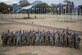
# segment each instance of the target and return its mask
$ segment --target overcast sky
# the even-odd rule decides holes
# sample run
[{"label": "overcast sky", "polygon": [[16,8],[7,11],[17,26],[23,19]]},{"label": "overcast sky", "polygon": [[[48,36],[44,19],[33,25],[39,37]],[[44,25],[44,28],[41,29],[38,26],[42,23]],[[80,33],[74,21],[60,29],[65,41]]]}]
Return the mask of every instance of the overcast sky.
[{"label": "overcast sky", "polygon": [[[63,3],[64,0],[38,0],[41,1],[46,2],[46,3],[50,4],[54,3],[53,4]],[[18,3],[20,0],[0,0],[0,2],[4,2],[8,4]],[[72,1],[76,4],[74,5],[82,5],[82,0],[69,0]],[[37,0],[28,0],[28,2],[32,3],[33,2]]]}]

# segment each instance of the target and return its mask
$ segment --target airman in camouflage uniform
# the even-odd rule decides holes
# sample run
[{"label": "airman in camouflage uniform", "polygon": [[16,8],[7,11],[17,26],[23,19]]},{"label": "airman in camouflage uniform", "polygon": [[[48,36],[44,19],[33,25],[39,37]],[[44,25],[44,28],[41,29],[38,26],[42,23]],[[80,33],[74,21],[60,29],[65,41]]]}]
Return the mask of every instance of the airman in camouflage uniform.
[{"label": "airman in camouflage uniform", "polygon": [[56,32],[52,31],[54,32],[46,31],[48,32],[42,31],[42,32],[38,30],[39,31],[33,31],[35,30],[31,31],[27,32],[29,31],[24,31],[23,29],[23,33],[20,29],[20,31],[16,31],[14,34],[13,30],[11,33],[10,30],[6,31],[8,32],[3,32],[1,37],[3,45],[4,46],[8,45],[12,46],[13,45],[17,46],[24,45],[49,45],[53,46],[51,45],[62,46],[74,48],[79,48],[80,43],[81,39],[78,34],[71,32],[73,33],[69,33],[68,30],[62,32],[62,33],[58,31]]},{"label": "airman in camouflage uniform", "polygon": [[77,44],[76,48],[80,48],[80,46],[81,38],[78,36],[76,41],[77,41],[76,45]]}]

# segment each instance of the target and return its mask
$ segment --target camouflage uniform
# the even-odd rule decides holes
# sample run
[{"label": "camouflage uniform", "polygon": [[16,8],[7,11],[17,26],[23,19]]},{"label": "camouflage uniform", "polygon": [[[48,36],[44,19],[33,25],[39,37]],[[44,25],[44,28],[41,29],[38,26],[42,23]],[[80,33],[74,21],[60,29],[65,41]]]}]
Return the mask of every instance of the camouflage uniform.
[{"label": "camouflage uniform", "polygon": [[14,44],[13,37],[14,37],[14,33],[12,31],[10,34],[9,40],[8,38],[9,44],[10,46]]},{"label": "camouflage uniform", "polygon": [[59,38],[58,40],[59,36],[57,32],[55,35],[55,45],[58,45],[59,43]]},{"label": "camouflage uniform", "polygon": [[35,41],[36,35],[35,37],[35,32],[33,32],[32,35],[32,45],[35,45]]},{"label": "camouflage uniform", "polygon": [[38,32],[35,34],[36,36],[35,42],[37,46],[38,45],[40,44],[40,36],[41,38],[40,32]]},{"label": "camouflage uniform", "polygon": [[4,44],[8,45],[9,43],[10,34],[10,30],[9,30],[5,33],[5,37],[6,43]]},{"label": "camouflage uniform", "polygon": [[3,32],[1,37],[2,41],[2,45],[5,46],[6,44],[6,38],[5,40],[6,36],[4,32]]},{"label": "camouflage uniform", "polygon": [[45,45],[45,40],[46,36],[44,32],[41,37],[41,44],[44,45]]},{"label": "camouflage uniform", "polygon": [[51,33],[50,38],[50,45],[54,45],[53,33],[52,35]]},{"label": "camouflage uniform", "polygon": [[81,40],[81,38],[79,36],[77,39],[77,48],[79,48]]},{"label": "camouflage uniform", "polygon": [[21,34],[22,33],[18,32],[16,34],[16,46],[20,45],[21,43]]}]

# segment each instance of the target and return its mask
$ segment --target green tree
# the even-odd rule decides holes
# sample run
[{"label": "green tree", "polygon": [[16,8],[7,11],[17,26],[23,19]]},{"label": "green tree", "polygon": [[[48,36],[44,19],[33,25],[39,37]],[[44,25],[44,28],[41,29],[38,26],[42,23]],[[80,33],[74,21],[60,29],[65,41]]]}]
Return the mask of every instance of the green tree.
[{"label": "green tree", "polygon": [[49,8],[50,7],[47,3],[44,3],[36,5],[36,8]]},{"label": "green tree", "polygon": [[[50,6],[46,3],[41,3],[43,4],[39,4],[33,7],[35,8],[34,12],[37,13],[48,13],[49,11]],[[37,8],[38,8],[38,9],[37,10]]]},{"label": "green tree", "polygon": [[8,13],[9,11],[10,5],[4,4],[6,3],[1,2],[0,5],[0,12],[3,13]]},{"label": "green tree", "polygon": [[20,6],[22,7],[30,5],[30,3],[26,0],[22,0],[20,1],[19,2]]},{"label": "green tree", "polygon": [[56,8],[59,7],[55,4],[51,4],[51,8]]}]

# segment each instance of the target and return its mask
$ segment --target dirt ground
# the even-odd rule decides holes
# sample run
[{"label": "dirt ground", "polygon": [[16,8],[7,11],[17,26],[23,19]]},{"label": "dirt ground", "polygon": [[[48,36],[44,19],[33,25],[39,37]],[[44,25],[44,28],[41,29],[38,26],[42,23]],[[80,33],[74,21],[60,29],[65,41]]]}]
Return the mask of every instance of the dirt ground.
[{"label": "dirt ground", "polygon": [[[82,32],[82,25],[81,24],[82,22],[72,22],[74,23],[68,22],[56,22],[56,20],[55,19],[51,19],[47,18],[49,19],[28,19],[30,20],[26,19],[27,20],[19,19],[15,19],[13,22],[9,21],[0,21],[3,23],[0,23],[0,36],[2,32],[8,30],[8,29],[12,31],[21,30],[29,30],[27,31],[35,29],[34,30],[40,29],[38,30],[43,30],[43,29],[47,31],[48,29],[51,30],[53,30],[49,27],[53,27],[55,31],[56,30],[58,30],[54,28],[60,28],[67,29],[65,28],[70,27],[68,28],[75,31],[79,31]],[[75,49],[67,47],[63,47],[51,46],[29,46],[15,47],[16,46],[10,47],[2,47],[2,43],[0,38],[0,55],[82,55],[82,41],[81,41],[80,45],[80,49]],[[80,36],[81,38],[82,39],[82,36]]]},{"label": "dirt ground", "polygon": [[[68,48],[68,47],[57,47],[57,46],[22,46],[22,47],[3,47],[1,46],[2,43],[0,39],[0,53],[1,55],[82,55],[82,40],[80,45],[80,49],[73,49],[73,48]],[[2,26],[0,30],[3,31],[9,29],[13,31],[19,30],[22,29],[22,30],[25,29],[26,30],[26,29],[38,29],[35,27],[34,28],[32,26],[29,26],[28,25],[26,26],[26,25],[22,25],[20,24],[18,25],[16,24],[16,25],[9,25],[10,28],[7,27],[5,26],[8,26],[8,25],[1,25],[4,26],[4,28]],[[3,30],[3,29],[5,29]]]}]

